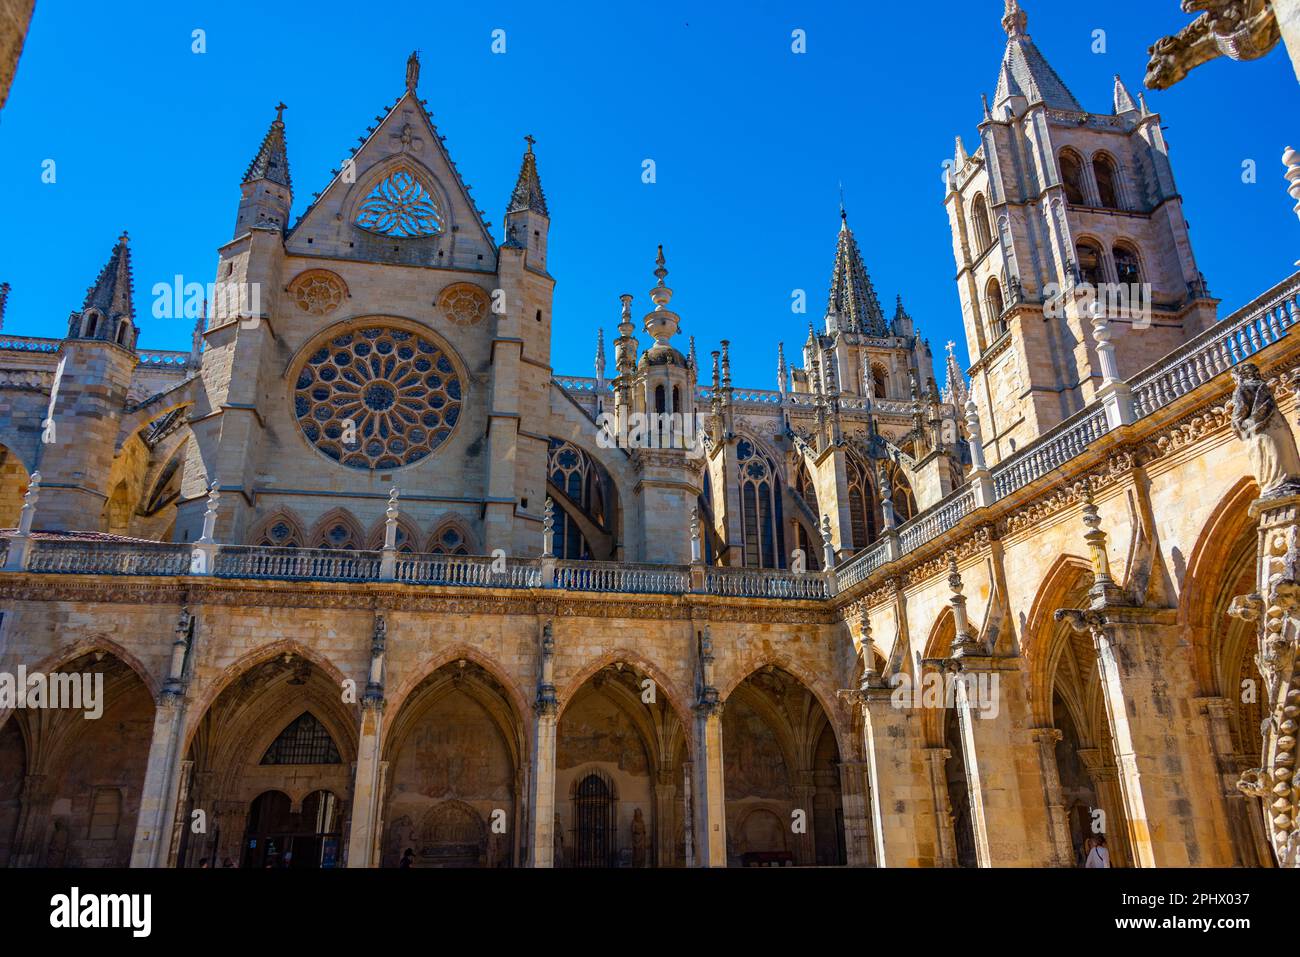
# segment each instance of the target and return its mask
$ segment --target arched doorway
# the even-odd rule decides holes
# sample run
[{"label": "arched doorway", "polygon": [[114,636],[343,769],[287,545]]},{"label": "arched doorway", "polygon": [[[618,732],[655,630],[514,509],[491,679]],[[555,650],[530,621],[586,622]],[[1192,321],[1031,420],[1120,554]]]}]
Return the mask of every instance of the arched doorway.
[{"label": "arched doorway", "polygon": [[572,866],[578,868],[597,868],[618,866],[618,800],[614,783],[603,771],[596,769],[575,781],[571,801],[573,817]]},{"label": "arched doorway", "polygon": [[1089,837],[1104,836],[1112,867],[1130,866],[1134,860],[1119,773],[1096,652],[1090,635],[1075,631],[1067,622],[1056,622],[1051,615],[1055,608],[1087,608],[1093,578],[1090,567],[1082,558],[1064,557],[1048,575],[1034,604],[1034,611],[1026,631],[1027,654],[1034,677],[1034,710],[1040,720],[1061,733],[1053,751],[1074,865],[1083,866]]},{"label": "arched doorway", "polygon": [[[96,649],[66,663],[51,675],[75,676],[82,695],[81,707],[31,707],[15,711],[0,730],[0,854],[9,866],[73,867],[126,867],[130,860],[153,728],[154,704],[149,688],[131,667],[109,652]],[[93,720],[86,719],[98,708],[100,712]]]},{"label": "arched doorway", "polygon": [[409,849],[415,867],[511,867],[520,859],[522,830],[522,755],[526,753],[521,722],[504,685],[487,669],[465,658],[437,668],[406,698],[388,734],[385,750],[390,766],[385,818],[382,866],[397,867]]},{"label": "arched doorway", "polygon": [[788,671],[769,664],[741,681],[728,697],[723,713],[723,748],[729,866],[832,866],[845,864],[842,797],[839,771],[840,755],[833,727],[816,696]]},{"label": "arched doorway", "polygon": [[685,859],[684,766],[686,744],[682,725],[663,688],[632,663],[618,662],[600,668],[566,700],[557,729],[555,867],[626,867],[681,866]]},{"label": "arched doorway", "polygon": [[337,675],[301,653],[288,650],[249,666],[222,689],[194,728],[187,752],[189,775],[181,782],[182,820],[191,821],[199,810],[205,826],[196,833],[192,827],[182,827],[176,866],[195,867],[205,860],[214,868],[228,860],[236,866],[306,868],[343,866],[356,750],[358,720],[355,707],[342,703]]},{"label": "arched doorway", "polygon": [[332,792],[325,790],[313,791],[305,797],[299,809],[295,811],[289,796],[278,790],[262,792],[250,805],[247,829],[245,833],[243,866],[247,868],[283,868],[306,869],[338,867],[341,840],[339,803]]}]

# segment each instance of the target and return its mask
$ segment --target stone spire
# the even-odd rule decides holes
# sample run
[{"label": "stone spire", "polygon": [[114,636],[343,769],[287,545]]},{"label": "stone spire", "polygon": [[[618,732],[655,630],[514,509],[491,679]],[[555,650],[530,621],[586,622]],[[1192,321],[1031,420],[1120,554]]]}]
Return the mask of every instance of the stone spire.
[{"label": "stone spire", "polygon": [[69,336],[82,337],[82,317],[89,310],[95,311],[99,318],[92,334],[87,327],[85,338],[113,339],[120,320],[126,318],[134,327],[133,282],[128,235],[124,230],[113,249],[109,259],[92,286],[88,290],[80,313],[73,315]]},{"label": "stone spire", "polygon": [[258,151],[248,168],[243,180],[245,184],[261,179],[265,179],[292,189],[285,136],[285,127],[282,116],[286,105],[281,102],[276,107],[277,115],[264,138]]},{"label": "stone spire", "polygon": [[[657,279],[656,285],[650,290],[649,295],[656,308],[643,317],[643,330],[655,339],[657,347],[666,347],[670,339],[678,332],[680,317],[674,312],[667,308],[674,291],[664,283],[668,272],[661,243],[657,252],[655,275]],[[684,357],[681,364],[685,363]]]},{"label": "stone spire", "polygon": [[950,339],[946,345],[946,380],[943,395],[943,402],[955,404],[959,410],[964,410],[969,399],[968,390],[964,376],[955,355],[956,343]]},{"label": "stone spire", "polygon": [[1121,78],[1117,73],[1114,77],[1114,92],[1113,96],[1114,108],[1114,113],[1118,115],[1139,110],[1137,105]]},{"label": "stone spire", "polygon": [[3,330],[4,317],[11,286],[8,282],[0,283],[0,330]]},{"label": "stone spire", "polygon": [[954,157],[955,165],[954,170],[960,169],[968,162],[968,155],[961,136],[957,134],[955,142],[955,150]]},{"label": "stone spire", "polygon": [[994,100],[999,105],[1011,97],[1023,97],[1028,104],[1042,103],[1049,107],[1083,113],[1082,107],[1032,41],[1027,31],[1027,16],[1017,0],[1007,0],[1002,24],[1008,38]]},{"label": "stone spire", "polygon": [[530,210],[549,217],[546,201],[539,179],[533,147],[535,139],[530,135],[525,137],[527,148],[522,160],[517,182],[512,193],[507,213]]},{"label": "stone spire", "polygon": [[598,382],[603,382],[605,377],[606,359],[603,332],[603,328],[598,328],[598,333],[595,360],[594,364]]},{"label": "stone spire", "polygon": [[852,230],[847,225],[847,213],[841,208],[841,224],[832,274],[827,312],[838,316],[838,328],[843,331],[852,331],[885,338],[889,333],[878,298],[864,265]]}]

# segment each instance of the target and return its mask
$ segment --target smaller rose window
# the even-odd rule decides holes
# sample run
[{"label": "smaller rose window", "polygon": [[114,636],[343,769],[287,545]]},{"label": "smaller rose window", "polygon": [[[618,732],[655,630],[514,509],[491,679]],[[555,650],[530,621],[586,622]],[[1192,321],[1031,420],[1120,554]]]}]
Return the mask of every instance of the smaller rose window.
[{"label": "smaller rose window", "polygon": [[352,468],[381,470],[398,468],[428,456],[449,437],[460,417],[463,397],[461,381],[449,356],[433,342],[405,330],[377,326],[355,330],[326,341],[310,354],[297,372],[294,412],[307,439],[325,455]]},{"label": "smaller rose window", "polygon": [[289,285],[288,290],[298,308],[312,315],[325,315],[335,310],[347,295],[347,289],[341,278],[328,270],[308,270],[295,277]]},{"label": "smaller rose window", "polygon": [[486,292],[477,285],[466,282],[458,282],[447,286],[439,295],[438,306],[449,320],[459,325],[467,326],[476,324],[487,316],[489,305],[489,298]]}]

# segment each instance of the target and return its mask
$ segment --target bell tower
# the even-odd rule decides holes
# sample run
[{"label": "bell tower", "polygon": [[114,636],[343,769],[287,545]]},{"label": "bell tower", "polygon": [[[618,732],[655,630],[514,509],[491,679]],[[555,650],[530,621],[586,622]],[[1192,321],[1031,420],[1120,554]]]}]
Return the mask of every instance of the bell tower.
[{"label": "bell tower", "polygon": [[1007,0],[1002,24],[1008,38],[992,102],[985,97],[977,149],[969,153],[959,136],[947,179],[946,198],[969,354],[972,397],[978,404],[988,460],[996,463],[1097,398],[1107,384],[1097,353],[1098,333],[1114,343],[1120,380],[1129,378],[1215,321],[1216,307],[1198,270],[1158,115],[1116,77],[1109,112],[1087,112],[1045,58],[1028,33],[1028,17],[1017,0]]}]

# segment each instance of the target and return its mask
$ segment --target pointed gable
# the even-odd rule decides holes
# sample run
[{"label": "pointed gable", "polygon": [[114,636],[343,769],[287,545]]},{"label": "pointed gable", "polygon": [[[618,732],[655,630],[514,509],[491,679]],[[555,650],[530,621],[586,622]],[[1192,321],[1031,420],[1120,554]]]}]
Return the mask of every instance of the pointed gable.
[{"label": "pointed gable", "polygon": [[828,311],[839,316],[839,329],[846,331],[860,332],[877,338],[890,336],[878,298],[864,265],[854,236],[847,224],[847,214],[841,209],[841,223],[831,280]]},{"label": "pointed gable", "polygon": [[399,262],[460,268],[495,269],[496,247],[481,213],[465,186],[413,84],[418,77],[418,60],[408,61],[407,89],[369,131],[342,170],[333,171],[331,182],[292,227],[287,240],[290,251],[373,261]]},{"label": "pointed gable", "polygon": [[1009,37],[999,73],[999,78],[994,100],[1000,104],[1010,97],[1023,97],[1030,103],[1041,102],[1051,108],[1083,112],[1083,108],[1035,45],[1026,31],[1027,17],[1017,0],[1006,0],[1006,12],[1002,24]]}]

